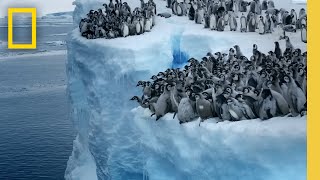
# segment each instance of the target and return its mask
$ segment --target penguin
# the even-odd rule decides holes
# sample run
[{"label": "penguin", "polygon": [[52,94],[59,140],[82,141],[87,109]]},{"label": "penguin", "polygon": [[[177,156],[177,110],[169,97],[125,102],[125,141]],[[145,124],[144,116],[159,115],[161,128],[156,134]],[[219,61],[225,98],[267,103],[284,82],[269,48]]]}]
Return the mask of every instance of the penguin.
[{"label": "penguin", "polygon": [[268,9],[274,9],[275,8],[274,1],[273,0],[269,0],[268,3]]},{"label": "penguin", "polygon": [[229,19],[230,31],[236,31],[237,29],[237,21],[234,13],[231,13]]},{"label": "penguin", "polygon": [[192,21],[195,20],[195,10],[192,4],[190,2],[191,7],[190,7],[188,15],[190,21],[191,19]]},{"label": "penguin", "polygon": [[216,30],[217,28],[217,22],[216,15],[215,14],[211,14],[209,18],[209,26],[210,30]]},{"label": "penguin", "polygon": [[167,6],[167,8],[171,8],[172,4],[172,0],[166,0],[167,4],[166,8]]},{"label": "penguin", "polygon": [[271,89],[270,89],[272,96],[275,98],[278,112],[279,112],[279,115],[284,116],[288,114],[289,114],[290,111],[289,106],[289,105],[283,96],[279,93]]},{"label": "penguin", "polygon": [[250,12],[248,24],[248,28],[249,32],[255,32],[256,30],[256,19],[254,14]]},{"label": "penguin", "polygon": [[[213,110],[213,108],[210,102],[210,101],[207,100],[203,98],[204,97],[200,94],[196,94],[195,99],[196,97],[196,109],[197,113],[201,119],[200,123],[207,119],[212,118],[214,117]],[[199,125],[200,127],[200,124]]]},{"label": "penguin", "polygon": [[291,13],[292,18],[293,16],[292,21],[292,25],[296,25],[297,21],[297,14],[294,8],[293,10],[292,8]]},{"label": "penguin", "polygon": [[199,7],[196,11],[195,20],[196,24],[202,24],[202,22],[204,18],[204,9],[201,7]]},{"label": "penguin", "polygon": [[145,29],[144,25],[144,21],[143,17],[141,18],[139,18],[139,22],[141,29],[140,33],[141,32],[142,35],[144,33]]},{"label": "penguin", "polygon": [[189,96],[191,95],[187,96],[189,97],[182,98],[182,99],[179,104],[178,109],[178,111],[177,116],[180,124],[188,122],[191,122],[193,120],[197,117],[197,115],[191,101],[192,101]]},{"label": "penguin", "polygon": [[148,101],[143,102],[138,96],[135,96],[130,99],[132,101],[137,101],[142,108],[148,108],[149,106],[149,105]]},{"label": "penguin", "polygon": [[277,110],[276,101],[274,97],[273,97],[271,92],[270,89],[263,89],[260,95],[258,102],[258,108],[259,118],[263,120],[266,120],[272,118],[276,116]]},{"label": "penguin", "polygon": [[299,88],[291,76],[285,75],[283,78],[284,81],[288,88],[287,89],[288,103],[290,107],[291,114],[292,116],[296,116],[302,112],[305,108],[304,106],[306,103],[306,97],[301,88]]},{"label": "penguin", "polygon": [[122,22],[121,33],[122,31],[122,37],[126,37],[129,36],[129,28],[126,22]]},{"label": "penguin", "polygon": [[176,15],[179,16],[183,16],[184,15],[184,11],[183,2],[181,2],[177,4],[176,14],[177,13]]},{"label": "penguin", "polygon": [[138,35],[142,34],[142,28],[139,20],[136,20],[134,23],[135,29],[135,33]]},{"label": "penguin", "polygon": [[272,30],[272,24],[271,19],[269,15],[269,14],[266,15],[265,24],[265,33],[272,33],[273,28]]},{"label": "penguin", "polygon": [[245,109],[243,107],[236,99],[232,98],[228,98],[227,101],[227,105],[228,111],[230,115],[231,118],[229,119],[232,121],[239,121],[244,119],[244,115]]},{"label": "penguin", "polygon": [[209,28],[210,24],[210,17],[208,13],[206,12],[205,11],[204,18],[204,28]]},{"label": "penguin", "polygon": [[152,25],[149,18],[147,18],[145,23],[144,30],[146,32],[150,32],[151,30]]},{"label": "penguin", "polygon": [[241,94],[238,95],[234,98],[239,102],[239,106],[243,112],[243,115],[248,119],[255,119],[256,117],[256,116],[253,111],[252,109],[246,102],[243,98],[243,95]]},{"label": "penguin", "polygon": [[287,36],[285,37],[286,43],[286,49],[289,49],[294,50],[294,48],[291,42],[289,37]]},{"label": "penguin", "polygon": [[249,11],[250,12],[255,14],[256,12],[256,1],[254,0],[252,2],[251,0]]},{"label": "penguin", "polygon": [[157,121],[167,113],[168,113],[171,105],[169,102],[170,100],[170,88],[173,86],[170,84],[166,84],[168,85],[165,85],[164,91],[160,96],[156,103],[154,103],[150,104],[151,108],[155,110],[156,120]]},{"label": "penguin", "polygon": [[301,41],[305,43],[307,43],[307,29],[306,25],[303,24],[301,27]]},{"label": "penguin", "polygon": [[230,16],[227,10],[224,15],[224,20],[225,26],[228,25],[229,21],[229,16]]},{"label": "penguin", "polygon": [[173,0],[171,7],[172,13],[172,14],[177,15],[177,10],[178,4],[177,0]]},{"label": "penguin", "polygon": [[239,58],[243,56],[244,56],[242,52],[241,51],[240,47],[237,45],[234,46],[234,47],[236,51],[236,57]]},{"label": "penguin", "polygon": [[246,18],[242,12],[242,15],[240,19],[240,31],[243,32],[247,32],[247,23]]},{"label": "penguin", "polygon": [[257,15],[261,15],[262,11],[261,7],[260,0],[256,0],[255,11],[257,14]]},{"label": "penguin", "polygon": [[261,35],[265,34],[265,25],[264,20],[262,16],[260,16],[260,19],[258,23],[259,33]]},{"label": "penguin", "polygon": [[282,55],[282,50],[281,50],[279,42],[275,42],[275,51],[274,52],[277,58],[278,58],[279,60]]},{"label": "penguin", "polygon": [[220,17],[217,24],[217,31],[224,31],[225,25],[224,18],[222,17]]},{"label": "penguin", "polygon": [[268,8],[268,4],[267,0],[263,0],[261,7],[261,10],[267,10]]}]

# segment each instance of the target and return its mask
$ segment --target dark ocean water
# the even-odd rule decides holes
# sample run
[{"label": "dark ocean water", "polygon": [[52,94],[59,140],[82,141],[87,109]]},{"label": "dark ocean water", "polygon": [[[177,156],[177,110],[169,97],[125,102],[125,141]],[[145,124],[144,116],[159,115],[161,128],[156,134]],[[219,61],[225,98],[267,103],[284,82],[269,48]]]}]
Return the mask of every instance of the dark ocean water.
[{"label": "dark ocean water", "polygon": [[[27,57],[20,56],[4,59],[1,55],[5,55],[12,52],[0,47],[0,176],[0,180],[12,180],[19,179],[23,180],[54,179],[63,179],[68,159],[72,151],[72,144],[75,137],[71,121],[69,118],[69,110],[68,99],[66,93],[66,76],[65,69],[66,55],[59,55]],[[67,32],[72,29],[72,24],[67,25],[55,26],[50,27],[50,25],[38,27],[39,48],[31,53],[35,53],[40,50],[47,51],[65,49],[65,45],[61,46],[49,46],[48,42],[65,40]],[[6,41],[2,33],[7,29],[4,27],[0,27],[0,41]],[[14,51],[15,54],[30,54],[29,51]],[[21,27],[19,31],[28,31],[28,27]],[[19,40],[18,36],[18,41],[24,40],[22,36]]]}]

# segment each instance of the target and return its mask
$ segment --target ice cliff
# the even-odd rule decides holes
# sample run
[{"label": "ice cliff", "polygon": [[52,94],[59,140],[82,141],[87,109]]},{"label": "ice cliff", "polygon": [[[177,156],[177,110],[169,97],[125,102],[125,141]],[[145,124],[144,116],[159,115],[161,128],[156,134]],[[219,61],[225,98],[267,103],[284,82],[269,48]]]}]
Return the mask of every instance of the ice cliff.
[{"label": "ice cliff", "polygon": [[[65,175],[65,179],[134,180],[139,179],[162,180],[278,180],[306,180],[306,118],[276,118],[263,122],[259,120],[243,121],[234,123],[226,122],[216,124],[213,120],[208,120],[199,127],[197,122],[179,125],[178,121],[172,119],[172,114],[168,114],[158,122],[151,118],[148,110],[137,107],[137,104],[129,101],[132,96],[140,93],[136,87],[136,81],[149,79],[151,75],[169,68],[183,65],[186,59],[190,57],[200,58],[210,51],[226,51],[235,44],[241,45],[243,53],[250,56],[253,43],[257,44],[262,52],[266,52],[273,49],[273,43],[279,37],[270,35],[260,36],[256,34],[241,34],[237,32],[210,32],[184,18],[174,17],[167,19],[158,17],[156,26],[151,32],[138,36],[108,40],[101,39],[95,40],[88,40],[81,37],[78,28],[69,34],[67,70],[68,78],[68,89],[72,111],[72,119],[78,133],[74,142],[73,151],[68,163]],[[99,8],[104,1],[88,0],[77,0],[74,15],[75,27],[79,21],[89,10]],[[156,1],[159,12],[164,12],[165,1]],[[296,38],[292,37],[292,43],[300,42],[299,34],[295,34]],[[129,2],[133,6],[138,6],[140,2]],[[306,49],[302,43],[300,49]],[[283,47],[285,42],[280,42]]]}]

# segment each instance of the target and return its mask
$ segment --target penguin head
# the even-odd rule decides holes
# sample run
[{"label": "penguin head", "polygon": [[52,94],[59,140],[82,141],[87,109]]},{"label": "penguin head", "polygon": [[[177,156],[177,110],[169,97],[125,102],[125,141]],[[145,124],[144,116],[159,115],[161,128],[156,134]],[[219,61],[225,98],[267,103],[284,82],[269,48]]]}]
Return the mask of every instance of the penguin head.
[{"label": "penguin head", "polygon": [[283,78],[283,81],[286,83],[290,83],[291,81],[290,76],[289,75],[285,75]]},{"label": "penguin head", "polygon": [[243,95],[241,94],[237,94],[235,97],[235,99],[241,102],[243,101]]},{"label": "penguin head", "polygon": [[243,92],[244,94],[248,94],[250,92],[250,88],[249,87],[245,87],[244,89],[243,87]]},{"label": "penguin head", "polygon": [[201,95],[197,93],[196,93],[194,97],[195,97],[196,101],[197,100],[201,99]]},{"label": "penguin head", "polygon": [[299,68],[298,70],[298,74],[301,76],[305,74],[304,68]]},{"label": "penguin head", "polygon": [[270,89],[263,89],[261,93],[261,97],[264,99],[267,99],[268,97],[272,98],[272,94]]},{"label": "penguin head", "polygon": [[138,100],[138,97],[137,96],[133,96],[130,100],[134,101],[132,100]]}]

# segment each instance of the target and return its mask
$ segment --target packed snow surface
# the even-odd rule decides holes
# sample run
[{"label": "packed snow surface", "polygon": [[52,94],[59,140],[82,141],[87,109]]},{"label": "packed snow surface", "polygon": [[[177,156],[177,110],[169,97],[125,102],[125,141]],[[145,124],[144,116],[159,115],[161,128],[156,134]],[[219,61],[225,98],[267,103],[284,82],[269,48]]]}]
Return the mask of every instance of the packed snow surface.
[{"label": "packed snow surface", "polygon": [[[252,45],[257,44],[260,51],[265,53],[274,49],[274,41],[279,41],[282,48],[285,48],[285,42],[279,39],[278,29],[274,34],[260,35],[256,33],[249,33],[231,32],[226,28],[225,32],[210,31],[184,17],[174,16],[168,19],[157,17],[157,24],[151,32],[142,35],[108,40],[104,39],[88,40],[82,37],[77,29],[70,33],[68,43],[68,58],[67,67],[69,96],[72,108],[73,122],[78,133],[65,175],[66,179],[100,179],[105,180],[114,179],[118,180],[139,179],[162,180],[206,179],[215,180],[282,180],[286,179],[301,180],[306,179],[306,117],[300,117],[296,118],[286,117],[275,118],[267,121],[255,120],[215,123],[216,119],[211,119],[198,126],[200,120],[180,126],[177,119],[172,119],[173,114],[168,114],[157,122],[151,116],[150,112],[129,101],[132,96],[140,93],[135,87],[137,81],[150,79],[151,75],[172,67],[180,67],[185,63],[185,59],[190,57],[201,58],[209,52],[226,52],[236,44],[240,46],[243,53],[247,56],[252,55]],[[98,9],[106,1],[88,0],[75,0],[76,8],[74,12],[74,19],[75,27],[90,9]],[[306,46],[300,39],[300,31],[296,33],[287,33],[293,45],[305,52]],[[165,1],[156,1],[158,13],[171,11],[165,7]],[[293,6],[289,1],[283,1],[277,0],[276,6],[286,7]],[[128,1],[131,7],[139,6],[140,1]],[[293,7],[299,10],[300,4]]]}]

